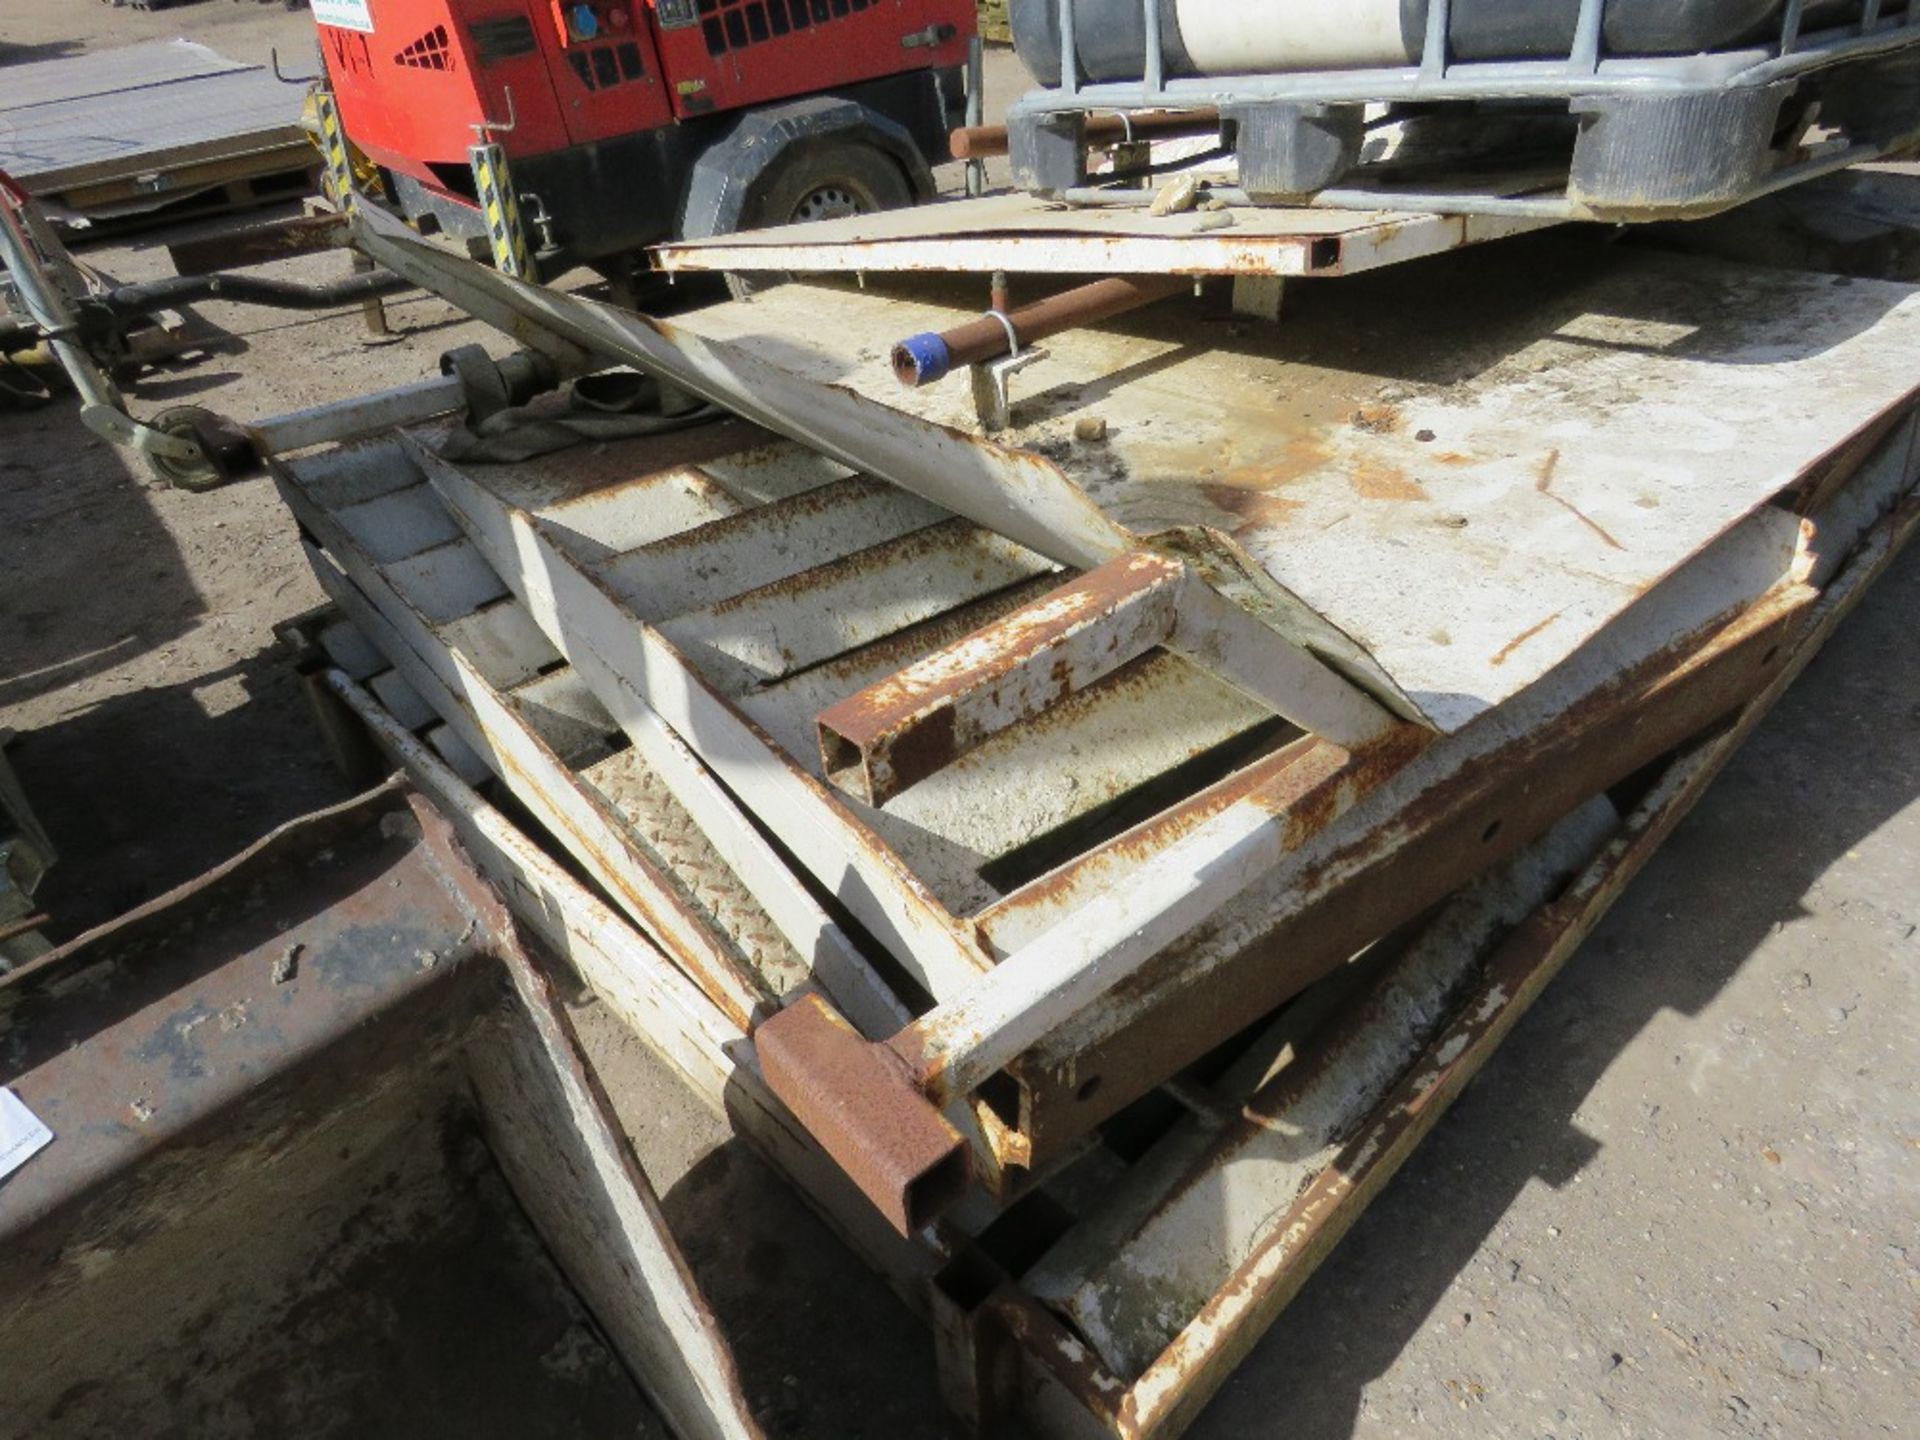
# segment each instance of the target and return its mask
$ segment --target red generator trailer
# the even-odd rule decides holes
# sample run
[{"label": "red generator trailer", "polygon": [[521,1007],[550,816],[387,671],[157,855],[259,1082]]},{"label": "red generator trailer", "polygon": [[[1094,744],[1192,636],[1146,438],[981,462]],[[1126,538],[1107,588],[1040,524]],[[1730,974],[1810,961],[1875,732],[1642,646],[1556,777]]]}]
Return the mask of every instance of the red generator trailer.
[{"label": "red generator trailer", "polygon": [[968,51],[978,28],[974,0],[313,0],[331,100],[322,99],[323,129],[334,123],[381,170],[390,199],[416,223],[489,247],[502,267],[551,275],[581,263],[625,279],[643,247],[673,237],[693,237],[916,204],[934,194],[931,166],[949,158],[948,133],[963,120]]}]

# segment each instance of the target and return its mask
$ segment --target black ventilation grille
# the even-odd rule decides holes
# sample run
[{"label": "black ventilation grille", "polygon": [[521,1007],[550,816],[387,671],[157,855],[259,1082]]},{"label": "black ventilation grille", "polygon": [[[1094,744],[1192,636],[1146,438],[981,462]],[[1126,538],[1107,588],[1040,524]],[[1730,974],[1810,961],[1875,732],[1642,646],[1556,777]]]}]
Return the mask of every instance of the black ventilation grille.
[{"label": "black ventilation grille", "polygon": [[454,70],[454,54],[446,27],[441,24],[406,47],[395,56],[395,64],[405,67],[443,71]]},{"label": "black ventilation grille", "polygon": [[478,60],[482,63],[492,63],[533,54],[537,49],[537,37],[530,21],[525,15],[510,15],[501,18],[477,21],[468,26]]},{"label": "black ventilation grille", "polygon": [[880,0],[697,0],[703,33],[709,53],[716,57],[873,8]]},{"label": "black ventilation grille", "polygon": [[590,90],[598,90],[640,79],[646,74],[638,45],[630,41],[599,46],[588,50],[569,50],[567,57],[576,77]]}]

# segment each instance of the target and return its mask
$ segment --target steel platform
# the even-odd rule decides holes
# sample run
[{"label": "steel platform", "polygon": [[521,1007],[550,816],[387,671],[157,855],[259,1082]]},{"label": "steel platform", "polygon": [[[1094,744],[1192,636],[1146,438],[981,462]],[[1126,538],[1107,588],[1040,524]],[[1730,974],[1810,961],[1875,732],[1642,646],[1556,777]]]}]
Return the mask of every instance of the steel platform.
[{"label": "steel platform", "polygon": [[1069,207],[1022,193],[956,200],[895,212],[666,244],[652,251],[657,267],[667,273],[784,271],[806,273],[973,272],[1235,275],[1290,278],[1356,274],[1542,228],[1557,222],[1530,218],[1245,207],[1153,217],[1146,210]]}]

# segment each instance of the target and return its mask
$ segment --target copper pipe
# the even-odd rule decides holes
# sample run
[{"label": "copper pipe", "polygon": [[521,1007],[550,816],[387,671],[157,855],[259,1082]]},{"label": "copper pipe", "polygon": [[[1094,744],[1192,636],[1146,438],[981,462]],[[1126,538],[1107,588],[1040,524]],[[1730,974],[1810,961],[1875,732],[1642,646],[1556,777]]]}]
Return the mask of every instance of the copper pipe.
[{"label": "copper pipe", "polygon": [[[1208,107],[1182,111],[1154,111],[1133,113],[1125,117],[1114,114],[1089,115],[1086,127],[1087,142],[1104,145],[1134,139],[1161,139],[1216,133],[1221,122],[1217,108]],[[957,128],[949,136],[953,159],[962,160],[1006,156],[1009,152],[1008,128],[1002,124]]]}]

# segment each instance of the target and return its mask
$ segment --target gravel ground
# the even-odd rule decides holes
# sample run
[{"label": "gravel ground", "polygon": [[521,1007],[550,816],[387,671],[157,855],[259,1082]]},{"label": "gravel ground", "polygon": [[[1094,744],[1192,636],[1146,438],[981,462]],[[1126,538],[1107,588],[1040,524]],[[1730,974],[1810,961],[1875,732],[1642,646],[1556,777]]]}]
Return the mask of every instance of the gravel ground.
[{"label": "gravel ground", "polygon": [[[1920,1434],[1920,879],[1920,645],[1920,560],[1910,555],[1879,587],[1236,1377],[1194,1433],[1204,1436],[1873,1436]],[[290,522],[264,480],[199,497],[157,488],[129,458],[90,438],[67,409],[0,415],[0,728],[20,732],[13,757],[64,855],[43,896],[67,935],[193,875],[277,823],[342,794],[319,755],[298,687],[272,642],[272,625],[319,603]],[[847,1285],[830,1308],[762,1286],[790,1262],[813,1281],[821,1233],[803,1213],[739,1179],[755,1165],[666,1098],[655,1113],[688,1116],[667,1146],[642,1138],[677,1223],[743,1204],[754,1210],[750,1261],[696,1245],[781,1435],[943,1433],[920,1340],[877,1286]],[[351,316],[279,318],[212,304],[201,313],[241,337],[245,351],[141,383],[132,398],[145,411],[192,399],[244,417],[348,395],[429,374],[440,351],[483,335],[435,300],[396,304],[397,340],[369,344]],[[311,21],[275,6],[212,2],[153,14],[62,0],[8,0],[0,21],[0,62],[184,33],[241,58],[302,54]],[[817,1391],[769,1312],[835,1338],[862,1361],[830,1368]],[[88,260],[127,280],[166,272],[165,253],[146,237],[91,250]],[[885,1400],[872,1425],[847,1420],[862,1363]],[[337,274],[338,256],[301,262],[311,276]]]}]

